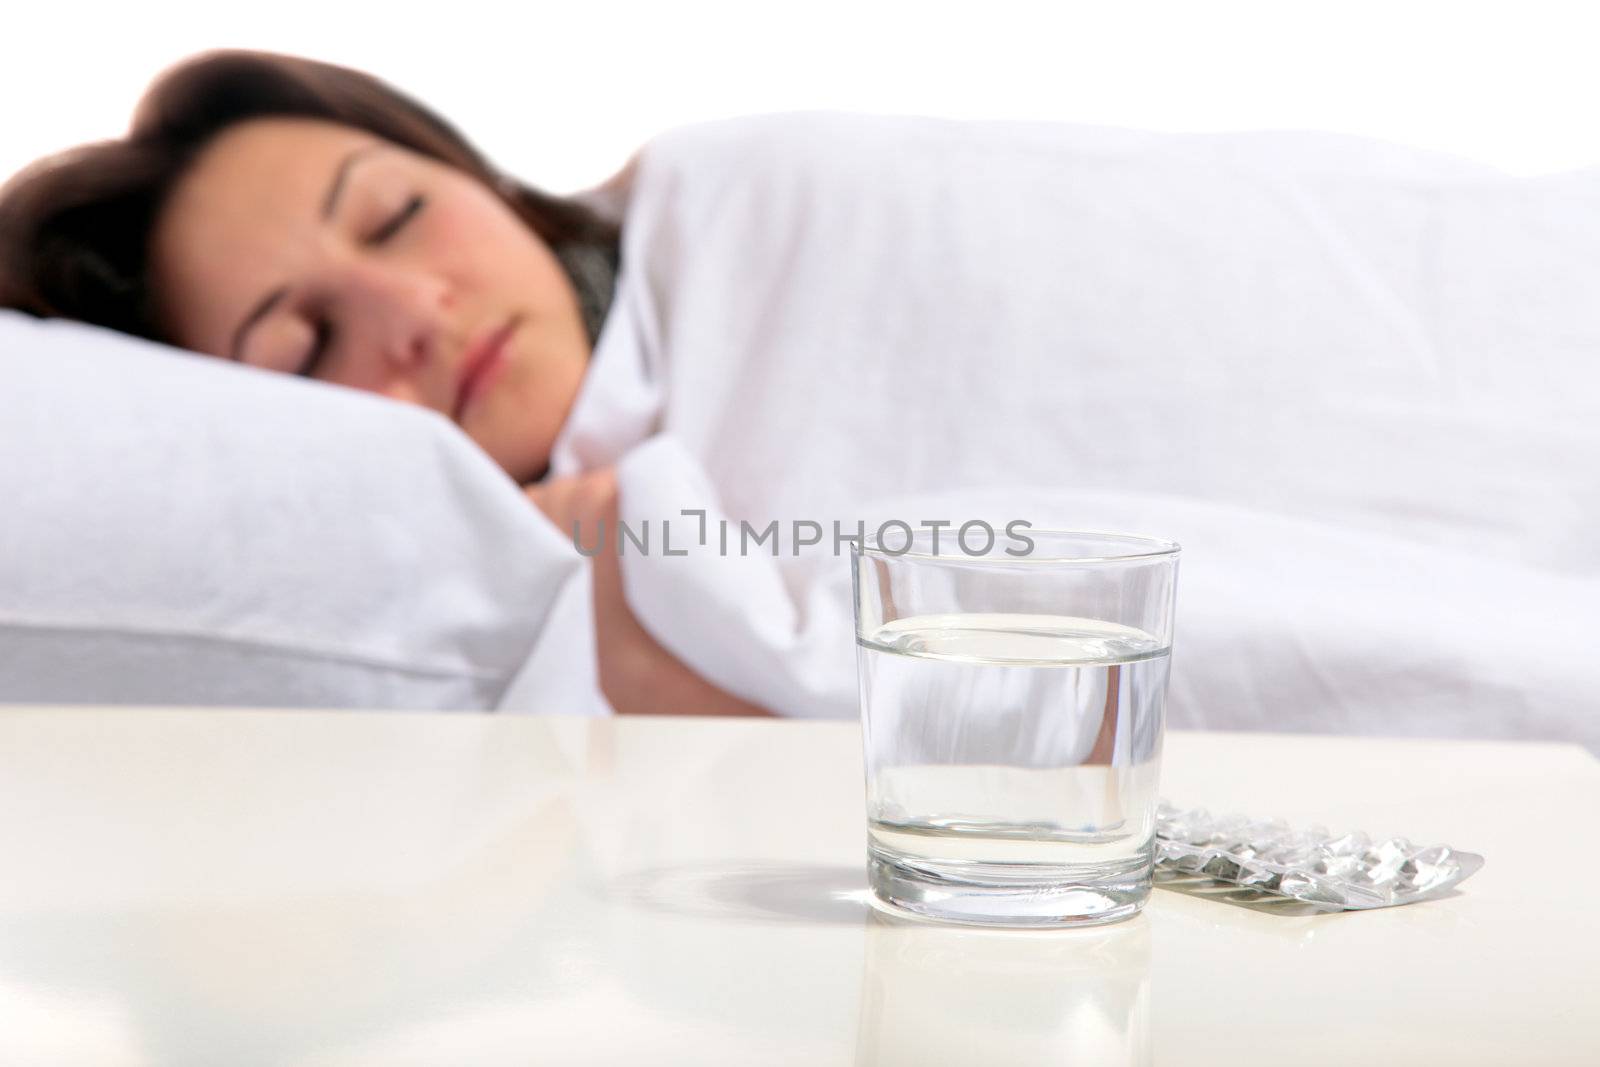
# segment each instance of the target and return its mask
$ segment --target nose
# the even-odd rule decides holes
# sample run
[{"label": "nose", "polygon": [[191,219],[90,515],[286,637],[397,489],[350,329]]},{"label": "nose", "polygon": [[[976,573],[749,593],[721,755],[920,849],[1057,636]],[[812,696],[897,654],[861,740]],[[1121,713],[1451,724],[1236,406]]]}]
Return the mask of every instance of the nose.
[{"label": "nose", "polygon": [[442,340],[446,334],[455,293],[447,281],[428,271],[385,264],[352,264],[339,286],[344,292],[342,316],[353,350],[353,368],[363,379],[362,386],[398,399],[427,404],[430,369],[440,366]]}]

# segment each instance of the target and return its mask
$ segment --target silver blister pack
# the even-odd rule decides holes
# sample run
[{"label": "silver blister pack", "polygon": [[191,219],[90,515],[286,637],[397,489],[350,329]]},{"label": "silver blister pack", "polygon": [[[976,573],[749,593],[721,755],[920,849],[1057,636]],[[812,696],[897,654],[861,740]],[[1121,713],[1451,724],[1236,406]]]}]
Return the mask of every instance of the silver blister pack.
[{"label": "silver blister pack", "polygon": [[1214,817],[1204,809],[1181,810],[1162,801],[1157,810],[1156,862],[1161,869],[1201,876],[1333,909],[1368,909],[1412,903],[1441,895],[1482,867],[1484,857],[1442,845],[1418,846],[1401,837],[1375,840],[1360,832],[1333,835],[1320,825],[1296,832],[1281,820],[1255,820],[1236,815]]}]

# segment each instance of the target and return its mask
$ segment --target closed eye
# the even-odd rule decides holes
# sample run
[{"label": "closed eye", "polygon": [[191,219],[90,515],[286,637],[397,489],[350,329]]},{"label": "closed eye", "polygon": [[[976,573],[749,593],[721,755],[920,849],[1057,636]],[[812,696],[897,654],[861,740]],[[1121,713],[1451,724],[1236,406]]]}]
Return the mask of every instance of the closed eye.
[{"label": "closed eye", "polygon": [[299,368],[295,373],[299,376],[311,378],[315,376],[323,361],[332,335],[332,325],[325,319],[319,317],[314,327],[314,344]]},{"label": "closed eye", "polygon": [[367,239],[369,245],[383,244],[401,230],[426,204],[426,197],[419,194],[411,197],[403,208]]}]

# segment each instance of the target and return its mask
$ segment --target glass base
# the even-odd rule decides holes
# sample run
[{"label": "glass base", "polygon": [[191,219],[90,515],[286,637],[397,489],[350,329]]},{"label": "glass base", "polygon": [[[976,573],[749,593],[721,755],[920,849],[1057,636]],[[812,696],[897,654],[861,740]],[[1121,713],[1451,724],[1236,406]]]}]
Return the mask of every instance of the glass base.
[{"label": "glass base", "polygon": [[1035,928],[1098,925],[1130,918],[1140,911],[1150,895],[1154,857],[1105,864],[1044,868],[967,862],[958,864],[911,859],[870,848],[868,868],[869,884],[877,899],[891,907],[923,917],[969,924]]}]

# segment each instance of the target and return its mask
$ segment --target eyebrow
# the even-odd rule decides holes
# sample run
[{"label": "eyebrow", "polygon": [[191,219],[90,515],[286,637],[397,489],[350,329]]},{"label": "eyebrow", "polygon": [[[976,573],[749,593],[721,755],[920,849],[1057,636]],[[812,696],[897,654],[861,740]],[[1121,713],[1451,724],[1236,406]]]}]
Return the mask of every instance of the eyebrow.
[{"label": "eyebrow", "polygon": [[[384,146],[380,144],[367,144],[348,152],[339,163],[321,208],[321,218],[325,221],[331,220],[346,183],[348,174],[353,165],[366,155]],[[243,344],[250,329],[277,306],[287,294],[288,286],[280,286],[265,297],[256,305],[235,330],[229,349],[229,358],[236,361],[241,359]]]},{"label": "eyebrow", "polygon": [[331,219],[336,208],[338,200],[343,190],[349,170],[360,158],[382,146],[375,144],[368,144],[347,153],[338,166],[322,207],[322,217],[325,221]]}]

